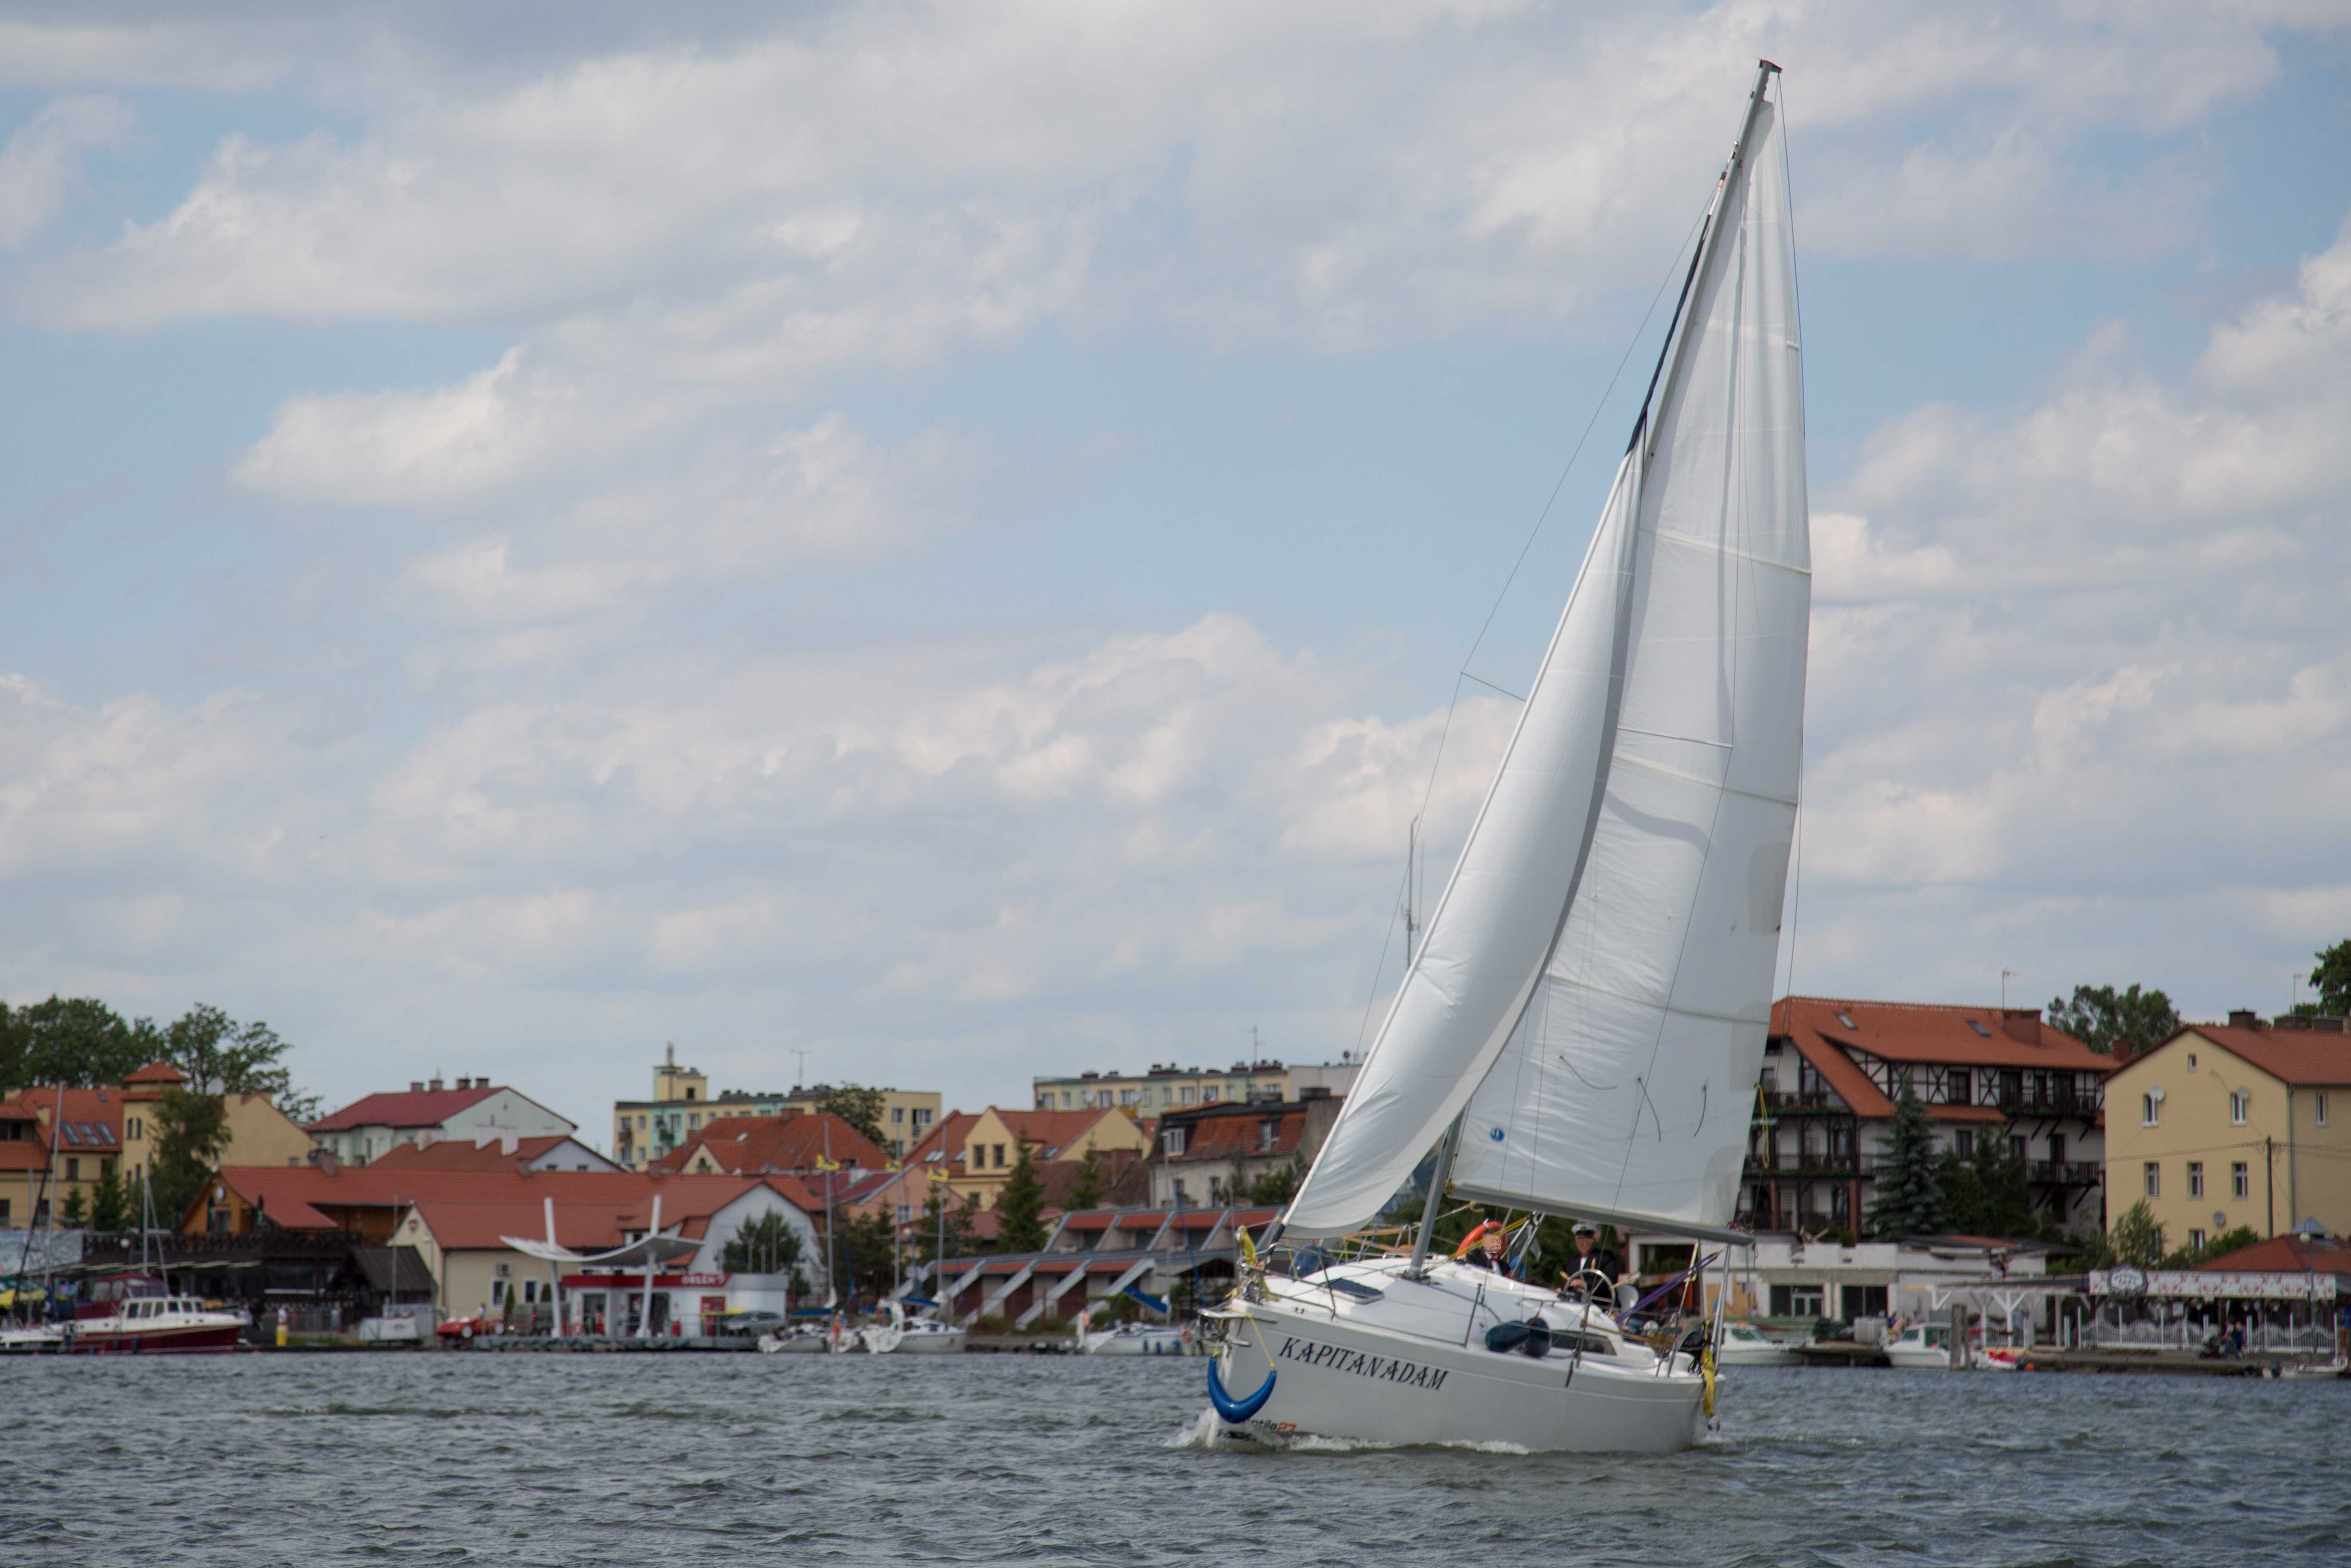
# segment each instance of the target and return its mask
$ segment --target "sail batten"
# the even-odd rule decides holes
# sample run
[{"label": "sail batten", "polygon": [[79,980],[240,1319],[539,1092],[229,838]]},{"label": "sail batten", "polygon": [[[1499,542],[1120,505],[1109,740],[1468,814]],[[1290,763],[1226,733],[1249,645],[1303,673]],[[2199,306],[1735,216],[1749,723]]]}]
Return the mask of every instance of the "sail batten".
[{"label": "sail batten", "polygon": [[1447,1125],[1461,1117],[1453,1188],[1490,1200],[1714,1233],[1729,1220],[1768,1010],[1796,796],[1810,581],[1792,249],[1776,112],[1760,86],[1684,288],[1682,306],[1582,569],[1461,858],[1346,1105],[1284,1219],[1290,1230],[1326,1235],[1368,1223]]}]

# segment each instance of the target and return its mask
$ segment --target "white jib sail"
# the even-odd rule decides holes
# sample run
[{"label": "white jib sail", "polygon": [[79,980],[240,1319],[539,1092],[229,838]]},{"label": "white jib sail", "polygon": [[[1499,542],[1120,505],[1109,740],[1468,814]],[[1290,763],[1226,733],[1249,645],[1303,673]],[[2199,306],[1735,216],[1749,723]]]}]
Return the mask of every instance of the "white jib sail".
[{"label": "white jib sail", "polygon": [[1809,582],[1801,376],[1787,196],[1775,110],[1759,103],[1719,200],[1657,401],[1617,480],[1512,742],[1426,936],[1338,1122],[1284,1220],[1301,1234],[1341,1233],[1370,1221],[1457,1113],[1464,1116],[1454,1190],[1504,1203],[1705,1233],[1726,1224],[1733,1209],[1768,1012],[1800,763]]}]

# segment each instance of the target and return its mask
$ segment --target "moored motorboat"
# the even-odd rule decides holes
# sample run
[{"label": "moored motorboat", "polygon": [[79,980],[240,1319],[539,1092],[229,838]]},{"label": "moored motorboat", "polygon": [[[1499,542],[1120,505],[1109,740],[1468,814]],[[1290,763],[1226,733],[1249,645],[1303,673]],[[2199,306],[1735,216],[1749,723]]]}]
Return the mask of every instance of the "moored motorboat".
[{"label": "moored motorboat", "polygon": [[811,1323],[799,1322],[779,1330],[773,1330],[761,1334],[757,1341],[757,1348],[763,1354],[823,1354],[829,1347],[829,1339],[825,1330]]},{"label": "moored motorboat", "polygon": [[909,1316],[901,1301],[894,1299],[887,1303],[888,1321],[865,1326],[860,1333],[863,1346],[870,1354],[961,1354],[966,1348],[967,1331],[942,1321],[934,1310],[935,1303],[923,1302],[916,1312]]},{"label": "moored motorboat", "polygon": [[1081,1332],[1078,1337],[1079,1353],[1087,1355],[1186,1355],[1198,1354],[1194,1332],[1186,1325],[1124,1323],[1102,1331]]},{"label": "moored motorboat", "polygon": [[249,1321],[243,1312],[212,1308],[191,1297],[141,1296],[117,1301],[105,1314],[76,1319],[65,1325],[58,1348],[66,1354],[193,1354],[229,1352],[238,1347]]},{"label": "moored motorboat", "polygon": [[1924,1322],[1909,1326],[1904,1332],[1886,1340],[1883,1348],[1890,1364],[1899,1368],[1949,1370],[1953,1366],[1950,1327],[1948,1323]]},{"label": "moored motorboat", "polygon": [[1771,1338],[1751,1323],[1733,1322],[1727,1324],[1716,1350],[1717,1364],[1724,1366],[1797,1365],[1801,1359],[1791,1347]]}]

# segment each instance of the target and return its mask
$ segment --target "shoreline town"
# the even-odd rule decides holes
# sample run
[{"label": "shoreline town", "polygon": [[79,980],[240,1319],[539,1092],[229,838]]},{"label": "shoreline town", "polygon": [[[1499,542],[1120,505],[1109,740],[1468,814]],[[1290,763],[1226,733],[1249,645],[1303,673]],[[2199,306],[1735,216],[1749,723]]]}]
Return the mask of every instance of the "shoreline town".
[{"label": "shoreline town", "polygon": [[[651,1098],[614,1105],[611,1155],[528,1092],[474,1077],[412,1082],[298,1124],[263,1094],[224,1095],[222,1154],[183,1210],[105,1231],[82,1223],[105,1185],[148,1192],[160,1103],[191,1085],[161,1061],[101,1088],[26,1087],[0,1099],[0,1345],[12,1354],[121,1354],[196,1349],[987,1350],[1196,1355],[1217,1336],[1202,1314],[1231,1293],[1344,1103],[1357,1064],[1255,1062],[1034,1078],[1022,1105],[944,1112],[937,1093],[820,1086],[779,1093],[721,1091],[671,1053],[653,1069]],[[2095,1051],[2030,1009],[1791,997],[1774,1006],[1740,1186],[1740,1247],[1612,1229],[1624,1310],[1668,1293],[1686,1322],[1724,1316],[1721,1364],[1844,1364],[2295,1376],[2340,1375],[2351,1305],[2351,1048],[2342,1019],[2308,1013],[2183,1025],[2147,1048]],[[2028,1229],[1885,1231],[1888,1191],[1923,1155],[1956,1181],[1991,1170]],[[1535,1278],[1564,1219],[1513,1229],[1520,1273]],[[1438,1228],[1451,1243],[1489,1212],[1463,1205]],[[1653,1308],[1635,1326],[1678,1333]]]}]

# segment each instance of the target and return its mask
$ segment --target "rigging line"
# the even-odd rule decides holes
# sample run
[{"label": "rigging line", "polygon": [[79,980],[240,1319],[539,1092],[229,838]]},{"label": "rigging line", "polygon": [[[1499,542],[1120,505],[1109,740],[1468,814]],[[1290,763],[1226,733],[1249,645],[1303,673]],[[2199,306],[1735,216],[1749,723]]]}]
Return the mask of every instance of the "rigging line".
[{"label": "rigging line", "polygon": [[[1400,905],[1392,908],[1390,920],[1386,925],[1380,957],[1375,968],[1358,1034],[1355,1048],[1359,1060],[1362,1051],[1364,1035],[1367,1032],[1369,1018],[1376,1001],[1381,976],[1384,972],[1385,956],[1392,946],[1400,909]],[[1401,891],[1408,891],[1410,883],[1410,867],[1408,863]]]},{"label": "rigging line", "polygon": [[1526,700],[1523,696],[1484,678],[1465,670],[1458,674],[1523,704]]},{"label": "rigging line", "polygon": [[[1471,664],[1544,525],[1608,401],[1667,287],[1671,285],[1677,267],[1669,264],[1665,275],[1570,455],[1510,568],[1461,665]],[[1459,698],[1458,676],[1425,788],[1421,810],[1425,818]],[[1701,214],[1673,256],[1676,263],[1704,225],[1707,214]]]}]

